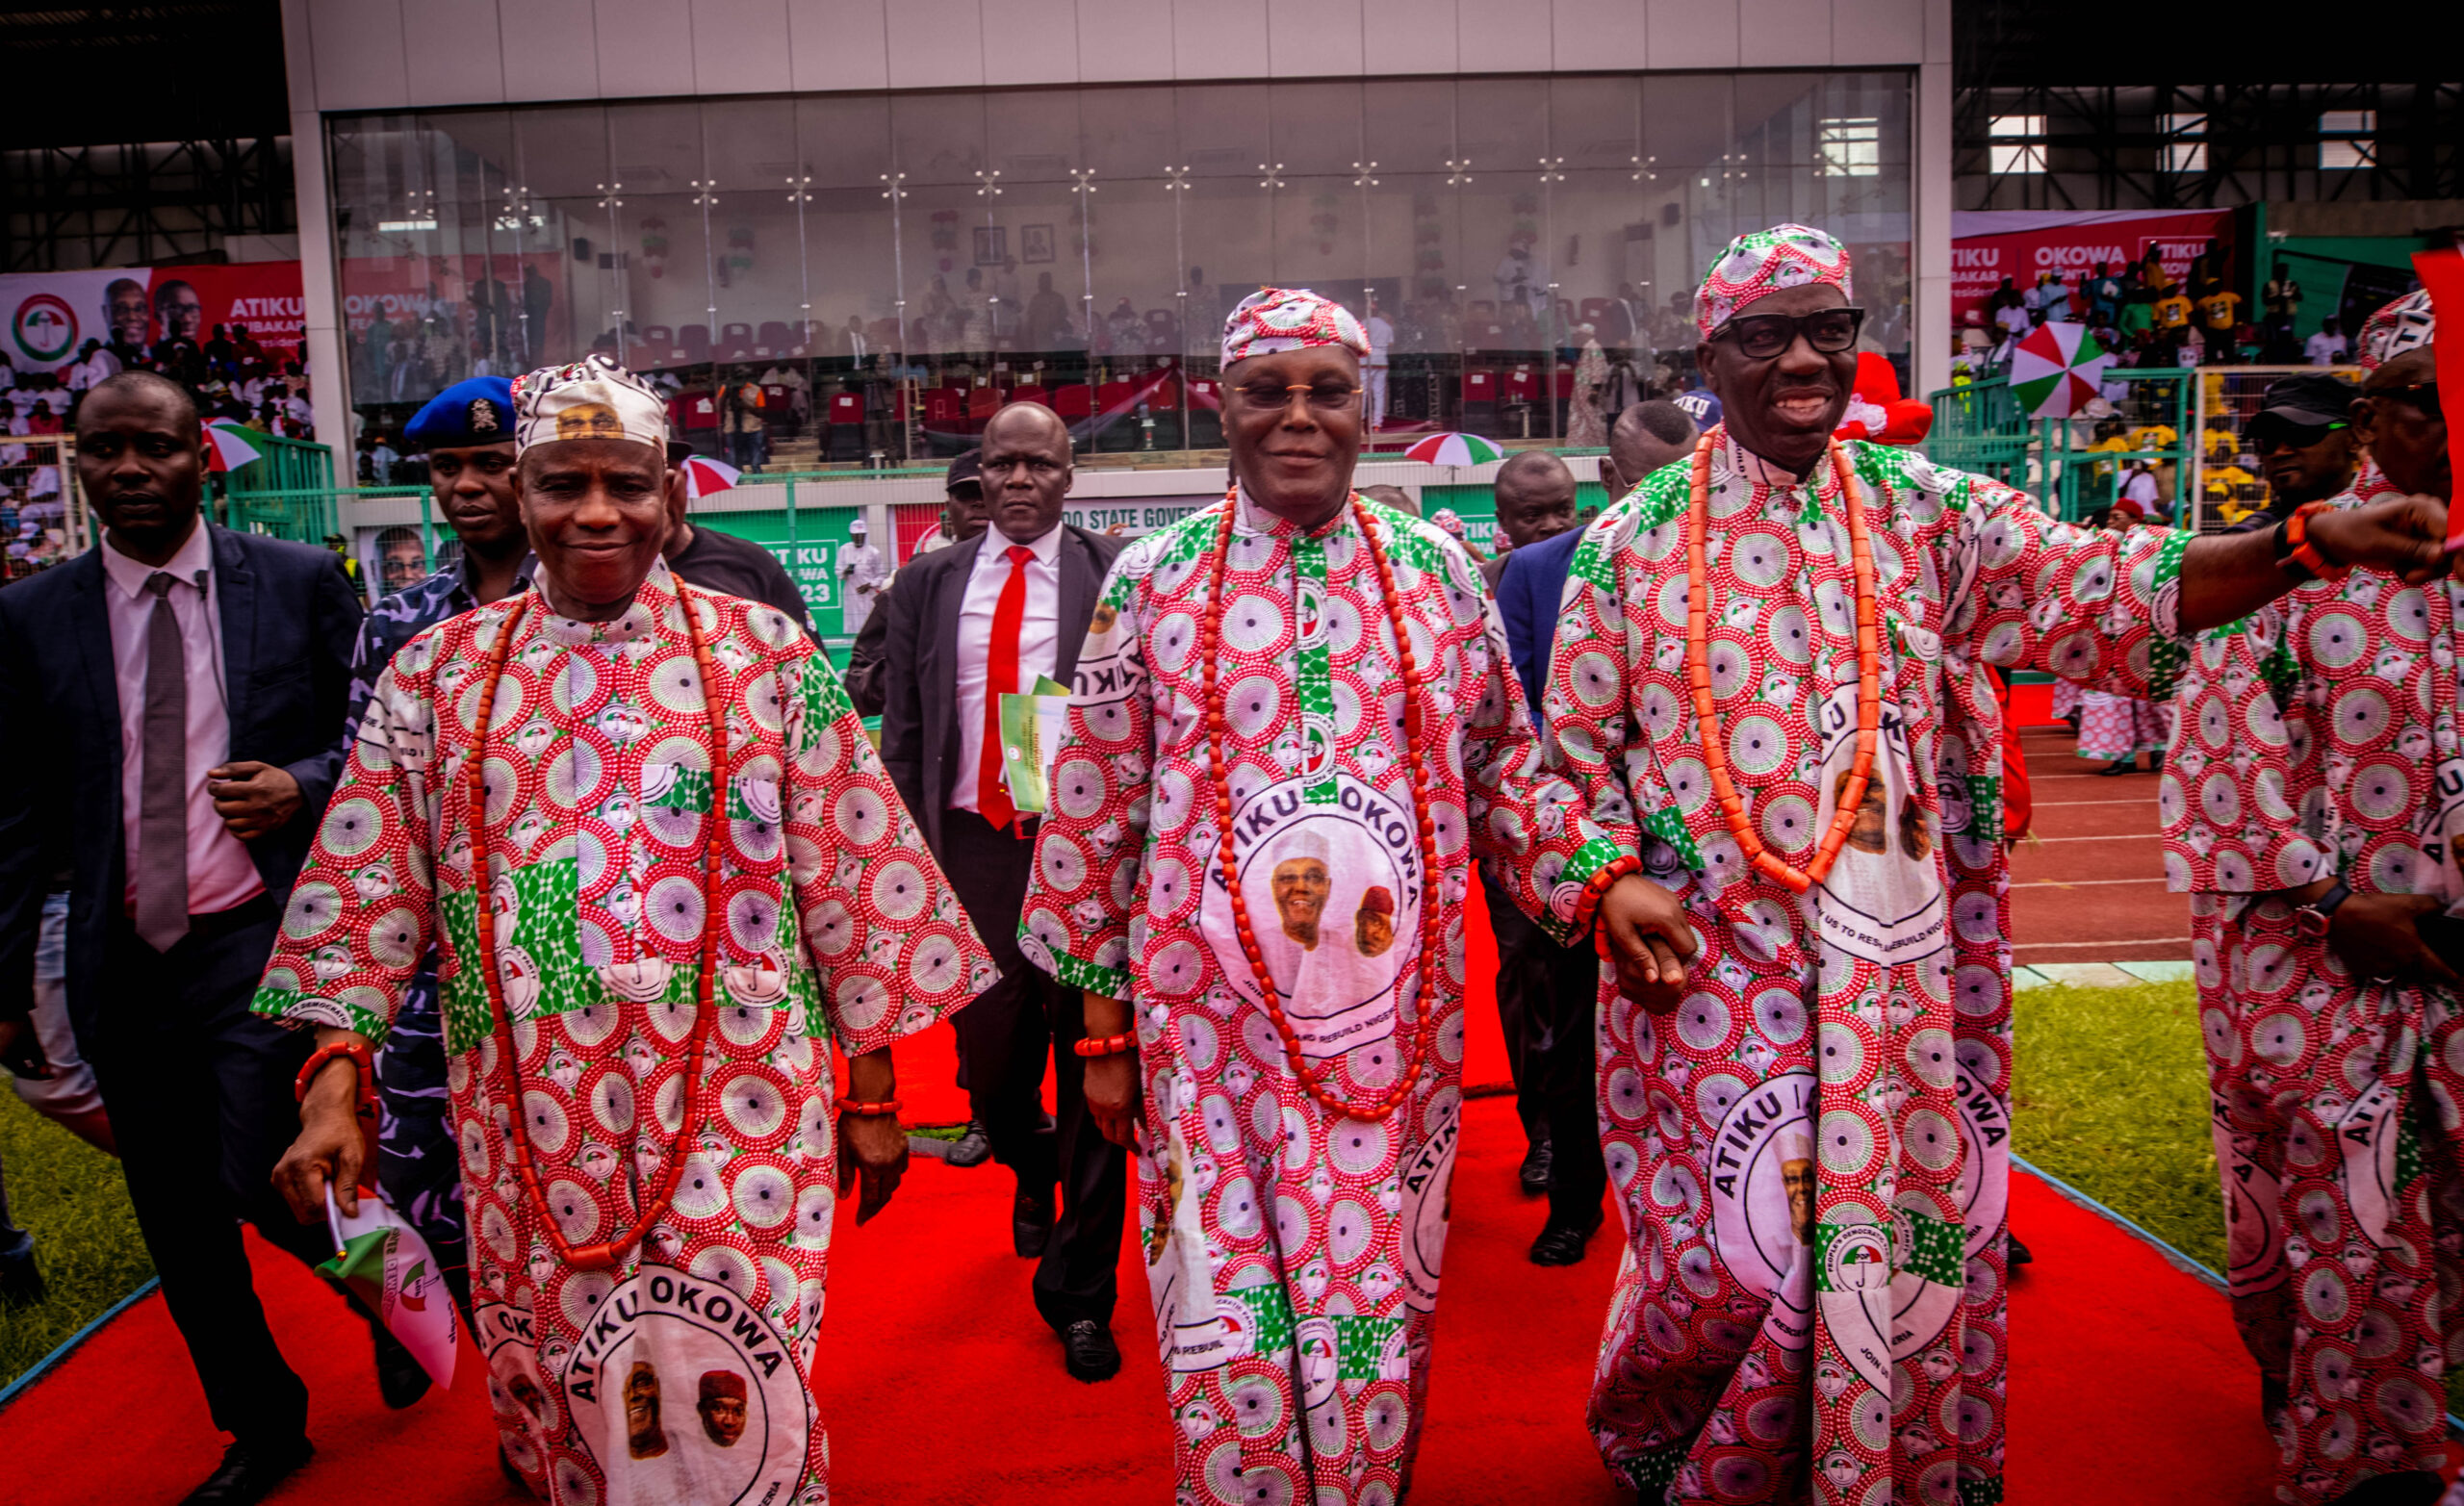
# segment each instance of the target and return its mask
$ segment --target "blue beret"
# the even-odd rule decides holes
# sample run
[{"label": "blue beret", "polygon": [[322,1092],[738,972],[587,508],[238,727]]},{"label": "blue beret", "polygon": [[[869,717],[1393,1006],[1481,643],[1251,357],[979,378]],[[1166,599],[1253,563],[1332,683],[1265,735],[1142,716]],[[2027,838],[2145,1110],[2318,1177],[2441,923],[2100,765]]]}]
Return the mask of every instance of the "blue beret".
[{"label": "blue beret", "polygon": [[403,431],[405,447],[414,450],[485,445],[514,440],[514,408],[510,379],[499,375],[469,378],[445,390],[422,407]]}]

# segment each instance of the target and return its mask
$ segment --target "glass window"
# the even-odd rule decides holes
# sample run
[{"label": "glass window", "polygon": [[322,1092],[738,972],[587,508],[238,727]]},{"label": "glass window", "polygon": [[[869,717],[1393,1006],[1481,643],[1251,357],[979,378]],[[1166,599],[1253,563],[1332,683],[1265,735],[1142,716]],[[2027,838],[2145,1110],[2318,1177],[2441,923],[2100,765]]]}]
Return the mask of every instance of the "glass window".
[{"label": "glass window", "polygon": [[[1217,350],[1225,312],[1263,284],[1309,286],[1343,300],[1367,321],[1375,348],[1363,379],[1376,445],[1394,450],[1431,429],[1465,427],[1509,443],[1594,445],[1625,403],[1694,386],[1691,294],[1707,260],[1733,234],[1790,218],[1827,226],[1851,243],[1869,346],[1906,360],[1911,164],[1910,74],[1887,71],[1324,81],[617,102],[333,118],[328,124],[353,405],[366,432],[390,435],[446,383],[479,370],[513,372],[599,349],[617,354],[671,390],[680,438],[769,473],[878,464],[937,465],[973,442],[1003,400],[1047,401],[1069,422],[1087,463],[1220,447]],[[1997,120],[1997,143],[2041,152],[2041,118]],[[2367,146],[2362,119],[2331,144]]]},{"label": "glass window", "polygon": [[2007,115],[1991,116],[1989,129],[1989,170],[1996,175],[2041,173],[2046,170],[2042,140],[2046,131],[2046,117],[2041,115]]},{"label": "glass window", "polygon": [[2167,114],[2160,116],[2160,127],[2170,139],[2161,148],[2162,168],[2165,172],[2185,174],[2205,172],[2207,165],[2207,143],[2204,139],[2208,117],[2203,114]]},{"label": "glass window", "polygon": [[2319,128],[2324,138],[2320,143],[2320,166],[2323,170],[2351,170],[2374,166],[2374,111],[2330,111],[2320,114]]}]

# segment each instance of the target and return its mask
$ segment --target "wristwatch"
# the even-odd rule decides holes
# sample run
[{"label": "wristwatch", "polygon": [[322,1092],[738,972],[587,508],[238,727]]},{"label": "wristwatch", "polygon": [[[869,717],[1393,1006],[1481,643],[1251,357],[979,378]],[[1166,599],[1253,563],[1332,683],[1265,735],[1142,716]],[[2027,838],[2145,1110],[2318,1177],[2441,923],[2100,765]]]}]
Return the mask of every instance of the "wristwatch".
[{"label": "wristwatch", "polygon": [[2299,573],[2311,579],[2337,581],[2348,574],[2351,567],[2330,561],[2309,537],[2309,522],[2319,513],[2330,510],[2328,502],[2310,502],[2302,505],[2276,525],[2274,532],[2276,562],[2279,568]]},{"label": "wristwatch", "polygon": [[2301,935],[2310,940],[2323,940],[2326,937],[2334,911],[2349,897],[2351,892],[2345,881],[2340,878],[2316,901],[2297,907],[2296,913]]}]

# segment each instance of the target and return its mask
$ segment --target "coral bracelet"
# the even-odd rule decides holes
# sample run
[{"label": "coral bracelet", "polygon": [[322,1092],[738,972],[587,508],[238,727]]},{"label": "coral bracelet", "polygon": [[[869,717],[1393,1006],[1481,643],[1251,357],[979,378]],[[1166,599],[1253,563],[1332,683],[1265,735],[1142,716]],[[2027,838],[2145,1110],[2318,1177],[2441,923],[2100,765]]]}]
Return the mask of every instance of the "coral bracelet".
[{"label": "coral bracelet", "polygon": [[1073,1049],[1078,1056],[1090,1059],[1125,1054],[1135,1050],[1137,1043],[1134,1032],[1124,1032],[1108,1036],[1083,1038],[1073,1044]]}]

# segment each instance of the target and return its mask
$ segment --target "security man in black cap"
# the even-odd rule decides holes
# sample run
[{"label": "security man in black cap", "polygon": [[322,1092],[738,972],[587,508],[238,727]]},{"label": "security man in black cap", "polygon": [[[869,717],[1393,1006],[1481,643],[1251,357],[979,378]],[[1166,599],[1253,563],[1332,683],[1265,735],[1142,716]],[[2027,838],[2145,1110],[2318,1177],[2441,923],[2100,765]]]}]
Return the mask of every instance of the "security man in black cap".
[{"label": "security man in black cap", "polygon": [[2272,383],[2263,395],[2259,410],[2244,432],[2270,488],[2269,505],[2238,522],[2227,531],[2242,532],[2272,528],[2305,503],[2334,498],[2352,485],[2361,461],[2356,439],[2348,421],[2352,404],[2361,394],[2355,383],[2331,371],[2294,374]]},{"label": "security man in black cap", "polygon": [[[980,466],[981,447],[968,449],[952,460],[945,474],[945,505],[937,530],[918,543],[912,558],[972,539],[985,530],[988,517],[982,489]],[[843,683],[860,715],[881,716],[886,703],[887,689],[882,666],[887,630],[889,593],[896,591],[898,576],[894,574],[880,607],[871,613],[855,639]],[[958,1164],[977,1164],[991,1155],[988,1142],[979,1133],[972,1136]]]}]

